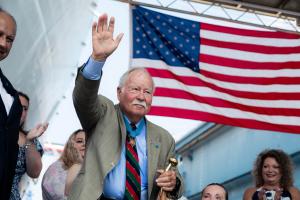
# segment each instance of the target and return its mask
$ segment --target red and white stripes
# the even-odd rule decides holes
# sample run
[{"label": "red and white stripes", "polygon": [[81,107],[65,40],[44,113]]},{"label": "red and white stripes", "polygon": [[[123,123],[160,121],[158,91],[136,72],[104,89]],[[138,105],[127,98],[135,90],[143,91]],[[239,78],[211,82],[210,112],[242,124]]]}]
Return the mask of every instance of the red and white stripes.
[{"label": "red and white stripes", "polygon": [[146,67],[154,79],[156,89],[150,114],[200,120],[244,127],[294,133],[300,133],[300,35],[264,30],[254,30],[226,27],[201,23],[200,27],[200,47],[199,60],[200,72],[196,73],[187,68],[170,66],[160,60],[142,59],[132,59],[131,67]]}]

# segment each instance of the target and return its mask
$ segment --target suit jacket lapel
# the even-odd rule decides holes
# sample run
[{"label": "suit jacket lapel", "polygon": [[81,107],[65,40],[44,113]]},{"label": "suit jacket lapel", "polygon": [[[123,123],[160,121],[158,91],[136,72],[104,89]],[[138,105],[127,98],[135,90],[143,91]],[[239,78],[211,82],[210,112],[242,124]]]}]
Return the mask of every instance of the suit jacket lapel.
[{"label": "suit jacket lapel", "polygon": [[3,112],[1,112],[2,117],[0,118],[4,117],[4,113],[6,114],[6,119],[8,116],[8,123],[17,116],[18,116],[21,111],[22,113],[22,108],[20,103],[18,94],[17,92],[6,77],[4,75],[2,72],[1,68],[0,71],[0,78],[3,86],[7,93],[11,95],[13,98],[14,99],[10,110],[9,113],[6,113],[6,110],[2,98],[0,100],[0,107],[1,111],[4,109],[5,112]]},{"label": "suit jacket lapel", "polygon": [[[2,99],[2,96],[0,99],[0,110],[1,110],[0,114],[1,124],[4,124],[7,119],[9,113],[6,112],[6,109],[4,103]],[[3,74],[1,68],[0,71],[0,78],[4,89],[5,89],[4,84],[5,86],[5,78]]]},{"label": "suit jacket lapel", "polygon": [[2,96],[0,99],[0,112],[1,110],[0,115],[1,124],[4,124],[7,119],[8,116],[6,115],[8,115],[6,111],[6,109],[4,103],[2,99]]},{"label": "suit jacket lapel", "polygon": [[8,123],[11,123],[17,116],[21,116],[22,110],[22,106],[20,102],[18,93],[16,92],[14,96],[13,95],[14,100],[9,113],[8,118]]},{"label": "suit jacket lapel", "polygon": [[150,200],[150,196],[153,188],[154,180],[155,182],[154,178],[157,178],[156,173],[158,160],[160,151],[161,143],[157,134],[151,131],[154,130],[149,126],[151,126],[151,122],[147,121],[147,141],[148,165],[148,197]]},{"label": "suit jacket lapel", "polygon": [[3,74],[1,68],[0,71],[0,76],[3,86],[7,92],[9,94],[14,97],[14,96],[16,93],[16,91],[13,87],[9,81]]},{"label": "suit jacket lapel", "polygon": [[121,133],[122,140],[122,144],[125,144],[126,136],[126,128],[122,112],[118,103],[116,106],[115,104],[116,111],[117,109],[118,120],[120,125]]}]

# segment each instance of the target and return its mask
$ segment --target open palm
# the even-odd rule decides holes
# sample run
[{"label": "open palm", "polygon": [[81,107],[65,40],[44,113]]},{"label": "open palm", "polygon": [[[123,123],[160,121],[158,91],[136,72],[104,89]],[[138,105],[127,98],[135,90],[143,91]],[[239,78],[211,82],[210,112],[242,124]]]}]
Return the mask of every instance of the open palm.
[{"label": "open palm", "polygon": [[45,132],[48,127],[48,123],[43,123],[45,124],[38,124],[37,126],[30,130],[26,138],[27,140],[31,140],[40,136]]},{"label": "open palm", "polygon": [[114,16],[110,18],[109,24],[107,24],[108,18],[106,14],[103,15],[98,18],[98,23],[94,23],[92,29],[92,37],[93,51],[92,56],[94,60],[103,61],[110,55],[111,55],[118,46],[122,38],[123,34],[119,34],[116,38],[116,39],[113,38],[114,26],[115,21]]}]

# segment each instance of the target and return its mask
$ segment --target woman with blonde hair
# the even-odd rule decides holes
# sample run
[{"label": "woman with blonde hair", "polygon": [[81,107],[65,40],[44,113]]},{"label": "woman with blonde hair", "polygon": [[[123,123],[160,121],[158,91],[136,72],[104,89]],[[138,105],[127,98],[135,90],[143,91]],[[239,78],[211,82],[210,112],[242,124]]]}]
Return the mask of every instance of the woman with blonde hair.
[{"label": "woman with blonde hair", "polygon": [[85,147],[86,135],[83,130],[79,129],[72,133],[67,142],[62,153],[61,157],[55,162],[49,166],[43,177],[42,184],[42,195],[44,200],[61,200],[66,199],[69,193],[72,184],[78,173],[81,168],[81,164],[85,153]]},{"label": "woman with blonde hair", "polygon": [[299,190],[293,186],[293,167],[292,162],[290,158],[284,151],[277,149],[267,149],[260,153],[257,158],[255,162],[253,171],[253,175],[255,182],[255,186],[247,189],[244,194],[244,200],[300,200],[300,195]]}]

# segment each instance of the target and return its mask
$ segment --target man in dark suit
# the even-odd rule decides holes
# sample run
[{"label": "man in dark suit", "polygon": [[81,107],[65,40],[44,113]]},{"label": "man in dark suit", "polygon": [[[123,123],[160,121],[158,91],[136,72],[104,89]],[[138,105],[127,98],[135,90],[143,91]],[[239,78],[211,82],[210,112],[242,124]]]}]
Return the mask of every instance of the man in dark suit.
[{"label": "man in dark suit", "polygon": [[113,38],[114,24],[114,18],[111,18],[108,25],[107,15],[103,15],[99,17],[98,23],[94,23],[92,30],[92,38],[93,52],[87,63],[79,69],[73,93],[73,99],[75,108],[80,121],[88,136],[86,154],[83,166],[73,185],[69,199],[76,200],[134,199],[135,200],[157,199],[160,189],[164,190],[169,197],[176,198],[181,196],[183,189],[183,183],[180,174],[176,169],[165,172],[161,170],[167,167],[169,158],[174,157],[174,153],[175,143],[173,137],[165,130],[147,120],[145,116],[150,111],[154,89],[154,84],[151,76],[145,69],[141,68],[130,69],[121,77],[117,92],[119,104],[114,105],[112,101],[102,96],[97,94],[102,74],[102,68],[106,59],[118,47],[123,34],[119,34],[116,39]]},{"label": "man in dark suit", "polygon": [[[22,109],[17,92],[6,77],[5,77],[0,68],[0,96],[1,94],[0,103],[0,199],[5,200],[9,199],[12,185],[12,181],[15,173],[15,168],[17,159],[18,151],[18,144],[19,128]],[[0,61],[4,59],[8,56],[14,40],[16,33],[16,23],[14,18],[6,11],[0,8]]]}]

